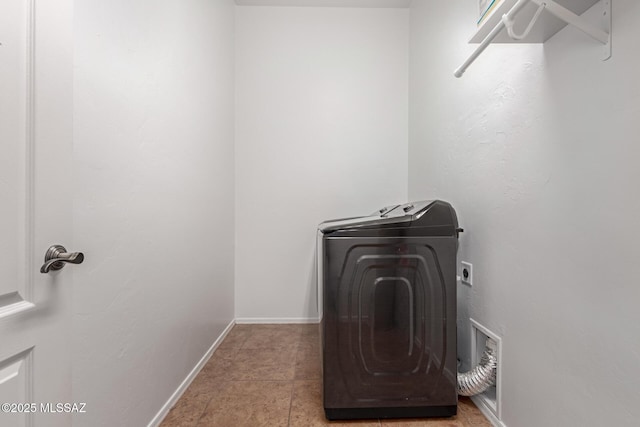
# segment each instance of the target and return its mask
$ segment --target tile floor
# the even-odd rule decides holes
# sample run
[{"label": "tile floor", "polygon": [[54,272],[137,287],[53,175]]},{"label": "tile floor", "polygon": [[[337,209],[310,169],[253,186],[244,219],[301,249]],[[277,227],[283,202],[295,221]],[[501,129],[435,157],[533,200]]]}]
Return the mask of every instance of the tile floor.
[{"label": "tile floor", "polygon": [[391,420],[375,420],[344,422],[329,422],[325,419],[321,397],[320,351],[317,325],[236,325],[215,352],[207,364],[164,420],[160,427],[260,427],[310,427],[330,425],[339,426],[356,425],[360,427],[378,426],[451,427],[490,427],[492,426],[468,398],[460,398],[458,415],[452,418],[438,419]]}]

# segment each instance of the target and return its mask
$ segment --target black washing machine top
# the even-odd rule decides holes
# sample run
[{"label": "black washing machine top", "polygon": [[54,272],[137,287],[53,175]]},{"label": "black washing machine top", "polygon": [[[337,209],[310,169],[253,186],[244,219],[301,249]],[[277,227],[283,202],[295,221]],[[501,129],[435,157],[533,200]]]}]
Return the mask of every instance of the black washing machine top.
[{"label": "black washing machine top", "polygon": [[384,234],[415,234],[435,236],[444,236],[456,235],[463,230],[458,228],[457,218],[454,210],[449,203],[438,200],[427,200],[387,206],[377,210],[371,214],[366,216],[338,219],[326,221],[320,224],[317,228],[324,234],[338,234],[342,236],[359,236],[373,233],[377,235]]}]

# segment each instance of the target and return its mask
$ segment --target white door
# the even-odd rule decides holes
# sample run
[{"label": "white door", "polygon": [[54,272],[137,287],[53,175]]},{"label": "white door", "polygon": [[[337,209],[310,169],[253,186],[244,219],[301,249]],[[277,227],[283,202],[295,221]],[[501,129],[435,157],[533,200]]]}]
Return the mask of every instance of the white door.
[{"label": "white door", "polygon": [[73,182],[71,173],[72,153],[72,92],[73,88],[72,37],[72,0],[0,0],[0,405],[0,426],[70,426],[72,414],[64,412],[68,407],[57,407],[57,403],[71,403],[70,330],[72,294],[71,272],[82,265],[69,265],[58,271],[42,274],[40,270],[45,252],[53,244],[61,244],[70,250],[75,250],[71,239]]}]

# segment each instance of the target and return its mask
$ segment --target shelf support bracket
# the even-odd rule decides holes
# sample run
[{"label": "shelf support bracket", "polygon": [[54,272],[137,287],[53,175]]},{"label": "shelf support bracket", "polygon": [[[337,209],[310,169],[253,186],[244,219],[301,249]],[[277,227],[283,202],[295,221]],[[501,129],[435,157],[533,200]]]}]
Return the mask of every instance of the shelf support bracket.
[{"label": "shelf support bracket", "polygon": [[598,28],[587,22],[580,16],[565,8],[552,0],[518,0],[516,4],[503,16],[503,18],[485,38],[463,64],[455,70],[454,75],[459,78],[463,75],[466,70],[481,54],[506,26],[504,22],[509,22],[513,21],[519,12],[530,2],[538,5],[540,12],[543,8],[555,16],[580,30],[594,39],[605,45],[605,53],[603,61],[611,58],[611,40],[612,0],[603,0],[604,9],[603,13],[604,25],[604,30]]},{"label": "shelf support bracket", "polygon": [[611,56],[611,32],[612,0],[602,0],[603,4],[603,9],[604,30],[597,27],[585,21],[585,19],[569,10],[552,0],[530,0],[534,3],[540,6],[544,5],[545,9],[552,14],[570,25],[575,27],[595,40],[601,42],[605,47],[605,55],[603,60],[608,60]]}]

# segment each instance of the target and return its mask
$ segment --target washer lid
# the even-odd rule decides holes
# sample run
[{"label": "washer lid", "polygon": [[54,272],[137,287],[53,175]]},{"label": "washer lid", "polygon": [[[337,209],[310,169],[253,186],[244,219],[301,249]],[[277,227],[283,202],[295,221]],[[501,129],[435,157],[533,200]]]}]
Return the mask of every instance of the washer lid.
[{"label": "washer lid", "polygon": [[435,202],[431,200],[429,201],[423,201],[408,203],[401,205],[392,205],[382,208],[367,216],[330,220],[319,224],[318,229],[324,233],[345,229],[351,229],[356,228],[400,224],[408,225],[413,221],[418,219],[426,212],[428,207]]}]

